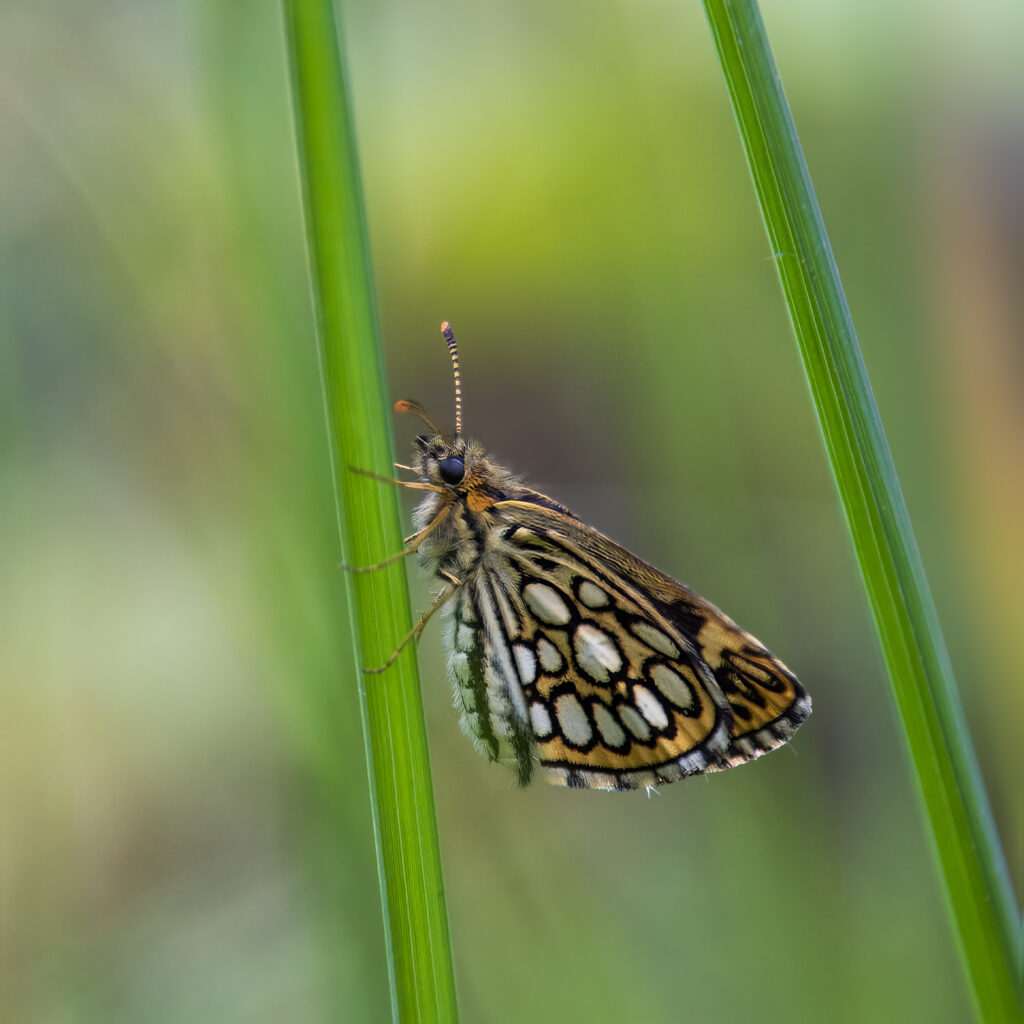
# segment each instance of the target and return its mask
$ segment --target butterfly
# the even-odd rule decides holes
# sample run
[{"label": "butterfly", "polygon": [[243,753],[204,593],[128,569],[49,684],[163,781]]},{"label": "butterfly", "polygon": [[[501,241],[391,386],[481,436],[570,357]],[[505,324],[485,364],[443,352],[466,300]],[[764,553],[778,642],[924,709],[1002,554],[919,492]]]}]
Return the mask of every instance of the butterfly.
[{"label": "butterfly", "polygon": [[527,785],[539,769],[553,785],[610,790],[649,789],[690,775],[718,771],[753,760],[787,742],[811,712],[811,699],[792,672],[759,642],[708,601],[589,526],[561,503],[531,488],[490,458],[482,446],[463,437],[458,348],[449,323],[441,324],[453,366],[456,404],[455,433],[440,430],[419,403],[403,399],[394,409],[418,415],[432,432],[415,438],[412,465],[395,465],[419,476],[417,481],[377,478],[426,493],[412,514],[416,530],[402,550],[381,565],[415,553],[440,587],[431,606],[383,666],[368,671],[382,673],[439,609],[444,609],[449,678],[462,727],[486,757],[509,764],[519,785]]}]

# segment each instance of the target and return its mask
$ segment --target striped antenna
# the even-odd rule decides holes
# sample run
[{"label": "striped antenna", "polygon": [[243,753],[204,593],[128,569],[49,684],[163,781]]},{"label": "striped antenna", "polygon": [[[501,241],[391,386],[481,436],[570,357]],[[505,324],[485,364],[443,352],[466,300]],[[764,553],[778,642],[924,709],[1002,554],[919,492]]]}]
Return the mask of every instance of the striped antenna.
[{"label": "striped antenna", "polygon": [[461,437],[462,431],[462,406],[461,379],[459,367],[457,345],[453,331],[448,321],[444,321],[441,325],[441,329],[446,341],[453,367],[455,388],[455,438]]}]

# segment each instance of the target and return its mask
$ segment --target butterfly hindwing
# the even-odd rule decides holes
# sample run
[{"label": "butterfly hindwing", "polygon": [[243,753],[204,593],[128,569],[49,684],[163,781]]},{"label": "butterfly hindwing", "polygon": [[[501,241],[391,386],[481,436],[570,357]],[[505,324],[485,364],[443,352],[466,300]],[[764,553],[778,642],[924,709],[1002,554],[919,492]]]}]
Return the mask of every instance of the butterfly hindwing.
[{"label": "butterfly hindwing", "polygon": [[575,787],[623,789],[652,786],[705,770],[726,750],[730,720],[727,702],[695,652],[672,635],[667,623],[658,621],[607,578],[594,574],[577,564],[546,561],[538,575],[533,558],[517,562],[521,570],[518,593],[525,625],[520,641],[527,673],[521,677],[540,764],[550,782]]},{"label": "butterfly hindwing", "polygon": [[631,592],[617,576],[600,571],[563,547],[559,539],[512,524],[490,546],[490,555],[455,598],[451,624],[452,650],[449,666],[465,730],[491,759],[512,761],[520,782],[528,781],[536,759],[550,782],[570,786],[621,789],[655,785],[706,770],[720,759],[728,745],[731,717],[728,703],[697,651],[642,596]]}]

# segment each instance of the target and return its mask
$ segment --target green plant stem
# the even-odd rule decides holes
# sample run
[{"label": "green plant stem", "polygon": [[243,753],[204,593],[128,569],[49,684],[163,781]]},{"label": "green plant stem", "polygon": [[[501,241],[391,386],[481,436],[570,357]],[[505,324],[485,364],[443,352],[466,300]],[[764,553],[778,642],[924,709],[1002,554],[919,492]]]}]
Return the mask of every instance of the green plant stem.
[{"label": "green plant stem", "polygon": [[1002,852],[960,704],[945,645],[828,240],[792,119],[774,64],[756,3],[751,0],[705,0],[705,7],[725,76],[836,482],[872,610],[977,1014],[983,1021],[1020,1021],[1018,969],[1022,943],[1017,911]]},{"label": "green plant stem", "polygon": [[[296,133],[325,404],[343,555],[348,565],[376,564],[402,547],[396,488],[351,472],[354,467],[392,476],[393,444],[379,342],[371,268],[355,138],[343,64],[343,50],[331,0],[283,0]],[[360,703],[366,744],[395,1021],[457,1021],[455,984],[425,730],[414,645],[409,645],[384,674],[367,677],[360,672]],[[358,668],[382,665],[412,624],[403,562],[371,573],[347,574],[351,625]]]}]

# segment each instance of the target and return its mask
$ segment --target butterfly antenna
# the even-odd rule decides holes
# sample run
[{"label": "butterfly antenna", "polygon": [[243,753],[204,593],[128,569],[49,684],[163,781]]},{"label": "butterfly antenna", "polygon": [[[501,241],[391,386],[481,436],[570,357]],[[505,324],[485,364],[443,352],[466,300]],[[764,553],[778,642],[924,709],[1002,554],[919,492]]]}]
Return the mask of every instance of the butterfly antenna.
[{"label": "butterfly antenna", "polygon": [[453,331],[448,321],[444,321],[441,325],[441,329],[446,341],[453,367],[455,390],[455,438],[462,437],[462,406],[461,379],[459,367],[457,345]]}]

